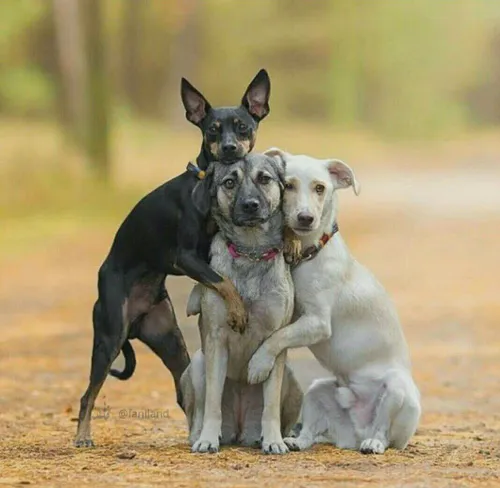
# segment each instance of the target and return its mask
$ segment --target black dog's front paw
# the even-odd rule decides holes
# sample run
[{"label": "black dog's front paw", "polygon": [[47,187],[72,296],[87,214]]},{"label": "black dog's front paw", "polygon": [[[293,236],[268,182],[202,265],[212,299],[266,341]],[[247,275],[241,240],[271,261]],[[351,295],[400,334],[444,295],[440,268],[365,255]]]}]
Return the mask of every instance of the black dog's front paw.
[{"label": "black dog's front paw", "polygon": [[248,314],[243,308],[243,314],[239,311],[233,311],[233,313],[228,313],[227,321],[230,328],[235,332],[242,334],[244,333],[248,324]]},{"label": "black dog's front paw", "polygon": [[76,439],[74,442],[74,446],[78,448],[82,448],[87,447],[87,448],[91,447],[95,447],[95,445],[91,438],[87,438],[85,439]]}]

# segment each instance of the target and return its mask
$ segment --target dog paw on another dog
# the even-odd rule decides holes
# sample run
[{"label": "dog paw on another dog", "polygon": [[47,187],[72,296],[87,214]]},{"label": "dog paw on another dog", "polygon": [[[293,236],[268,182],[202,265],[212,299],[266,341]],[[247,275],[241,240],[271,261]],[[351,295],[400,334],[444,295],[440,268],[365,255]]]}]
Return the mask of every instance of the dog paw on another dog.
[{"label": "dog paw on another dog", "polygon": [[254,354],[249,362],[248,369],[247,379],[250,384],[256,384],[261,383],[267,379],[275,363],[275,357],[267,350],[265,346],[261,346]]}]

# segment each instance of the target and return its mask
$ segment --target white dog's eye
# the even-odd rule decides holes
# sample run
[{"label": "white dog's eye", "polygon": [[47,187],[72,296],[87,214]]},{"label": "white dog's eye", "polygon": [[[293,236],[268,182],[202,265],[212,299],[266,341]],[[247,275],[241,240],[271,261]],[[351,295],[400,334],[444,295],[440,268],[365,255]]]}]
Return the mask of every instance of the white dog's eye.
[{"label": "white dog's eye", "polygon": [[324,193],[325,189],[325,186],[320,184],[317,184],[315,188],[316,193],[320,195]]},{"label": "white dog's eye", "polygon": [[233,189],[235,185],[235,181],[232,179],[226,179],[223,184],[226,189]]},{"label": "white dog's eye", "polygon": [[288,182],[285,185],[285,190],[290,191],[294,189],[295,188],[293,184]]}]

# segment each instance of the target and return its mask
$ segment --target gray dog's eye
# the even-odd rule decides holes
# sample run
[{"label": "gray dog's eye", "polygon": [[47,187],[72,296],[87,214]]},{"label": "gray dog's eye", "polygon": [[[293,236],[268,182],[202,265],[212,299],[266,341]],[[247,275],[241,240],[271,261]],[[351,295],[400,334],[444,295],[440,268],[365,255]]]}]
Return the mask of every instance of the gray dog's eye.
[{"label": "gray dog's eye", "polygon": [[226,189],[233,189],[235,185],[235,181],[232,179],[226,179],[223,184]]},{"label": "gray dog's eye", "polygon": [[271,180],[272,178],[269,176],[261,173],[258,177],[258,182],[263,185],[264,185],[268,184]]}]

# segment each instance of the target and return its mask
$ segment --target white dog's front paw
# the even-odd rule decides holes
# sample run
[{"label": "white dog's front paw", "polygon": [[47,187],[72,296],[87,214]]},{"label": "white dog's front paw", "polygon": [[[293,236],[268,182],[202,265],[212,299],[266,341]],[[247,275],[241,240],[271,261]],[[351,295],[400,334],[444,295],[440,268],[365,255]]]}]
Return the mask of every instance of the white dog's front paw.
[{"label": "white dog's front paw", "polygon": [[275,357],[269,353],[265,347],[261,346],[254,354],[251,359],[248,366],[248,375],[247,379],[250,384],[256,384],[264,382],[268,377],[274,365],[275,361]]},{"label": "white dog's front paw", "polygon": [[307,449],[311,446],[311,442],[307,441],[309,440],[304,439],[299,436],[300,437],[286,437],[284,440],[285,443],[291,451],[301,451]]},{"label": "white dog's front paw", "polygon": [[359,449],[361,453],[366,454],[382,454],[385,452],[385,448],[384,443],[377,439],[367,439],[361,442],[360,449]]}]

